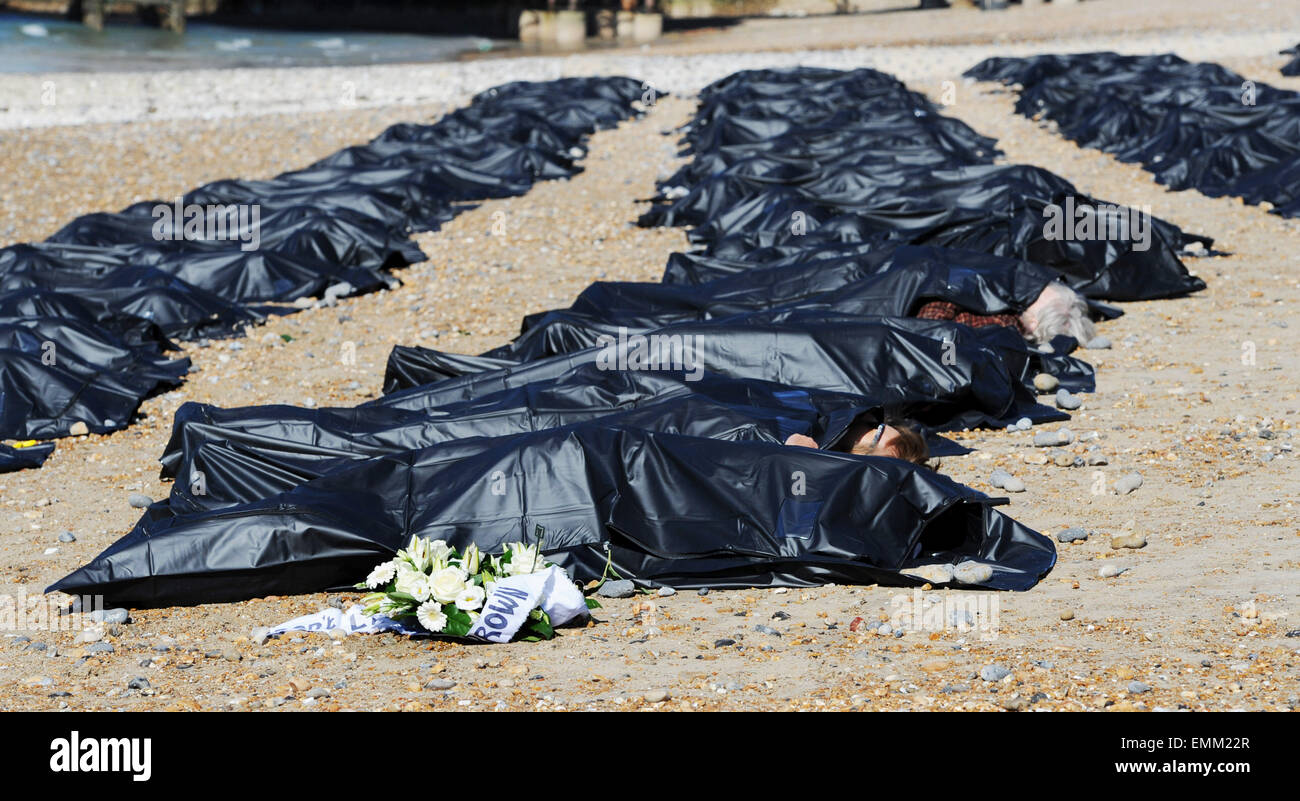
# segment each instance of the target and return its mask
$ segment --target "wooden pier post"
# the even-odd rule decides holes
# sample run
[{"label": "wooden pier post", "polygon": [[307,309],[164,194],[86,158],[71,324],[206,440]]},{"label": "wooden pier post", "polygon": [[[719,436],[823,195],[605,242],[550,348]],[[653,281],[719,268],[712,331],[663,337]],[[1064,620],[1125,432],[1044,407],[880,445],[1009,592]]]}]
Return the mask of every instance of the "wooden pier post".
[{"label": "wooden pier post", "polygon": [[161,27],[179,34],[184,34],[186,25],[186,0],[168,0],[165,10],[160,13]]},{"label": "wooden pier post", "polygon": [[107,0],[82,0],[82,21],[85,26],[95,31],[102,31],[104,26],[105,6]]}]

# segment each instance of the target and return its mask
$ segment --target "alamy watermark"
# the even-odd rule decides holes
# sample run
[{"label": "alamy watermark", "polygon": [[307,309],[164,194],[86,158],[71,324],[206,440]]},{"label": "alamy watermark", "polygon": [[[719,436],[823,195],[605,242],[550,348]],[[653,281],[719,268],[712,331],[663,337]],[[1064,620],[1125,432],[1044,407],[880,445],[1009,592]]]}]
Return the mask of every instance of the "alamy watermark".
[{"label": "alamy watermark", "polygon": [[597,368],[603,371],[614,370],[663,370],[686,371],[686,381],[698,381],[703,377],[704,367],[700,356],[699,335],[685,334],[629,334],[625,327],[620,326],[618,336],[603,334],[597,337],[596,343],[601,349],[597,356]]},{"label": "alamy watermark", "polygon": [[105,608],[103,596],[79,596],[73,605],[71,614],[62,604],[58,596],[41,594],[30,596],[21,590],[16,593],[0,595],[0,632],[46,631],[51,632],[80,630],[99,625]]},{"label": "alamy watermark", "polygon": [[183,198],[178,197],[173,204],[157,203],[152,210],[152,215],[155,220],[152,231],[154,239],[160,241],[236,241],[241,242],[240,249],[246,252],[256,250],[260,245],[260,224],[261,212],[259,204],[183,204]]},{"label": "alamy watermark", "polygon": [[1074,196],[1067,196],[1063,205],[1049,204],[1043,210],[1044,217],[1043,238],[1050,241],[1100,241],[1131,242],[1134,251],[1145,251],[1150,248],[1152,240],[1152,218],[1150,206],[1134,207],[1102,203],[1076,203]]},{"label": "alamy watermark", "polygon": [[893,631],[930,632],[956,631],[962,633],[973,632],[982,640],[990,641],[998,639],[1000,599],[997,593],[977,592],[963,592],[945,593],[941,596],[935,593],[926,594],[919,588],[914,588],[911,594],[897,594],[890,599],[891,612],[890,625]]}]

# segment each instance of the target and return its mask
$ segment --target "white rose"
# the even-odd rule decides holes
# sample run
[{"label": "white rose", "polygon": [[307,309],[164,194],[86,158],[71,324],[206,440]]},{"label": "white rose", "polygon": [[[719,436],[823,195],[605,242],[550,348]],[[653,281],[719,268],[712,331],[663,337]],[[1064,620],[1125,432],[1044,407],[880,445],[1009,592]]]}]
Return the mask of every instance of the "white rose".
[{"label": "white rose", "polygon": [[416,614],[418,622],[426,629],[432,632],[439,632],[444,629],[448,621],[446,614],[442,611],[441,605],[434,601],[429,601],[419,607]]},{"label": "white rose", "polygon": [[432,597],[440,603],[453,603],[465,589],[467,575],[463,570],[453,567],[447,567],[437,571],[432,575],[431,588]]},{"label": "white rose", "polygon": [[371,571],[366,580],[366,584],[368,588],[375,589],[385,585],[393,579],[396,573],[396,567],[393,561],[388,561],[377,566]]},{"label": "white rose", "polygon": [[469,585],[459,594],[455,600],[456,607],[463,611],[473,611],[478,609],[482,606],[486,596],[486,592],[482,587],[474,585]]},{"label": "white rose", "polygon": [[396,591],[412,596],[418,601],[423,602],[429,599],[431,592],[431,578],[422,572],[408,571],[398,577],[396,585]]}]

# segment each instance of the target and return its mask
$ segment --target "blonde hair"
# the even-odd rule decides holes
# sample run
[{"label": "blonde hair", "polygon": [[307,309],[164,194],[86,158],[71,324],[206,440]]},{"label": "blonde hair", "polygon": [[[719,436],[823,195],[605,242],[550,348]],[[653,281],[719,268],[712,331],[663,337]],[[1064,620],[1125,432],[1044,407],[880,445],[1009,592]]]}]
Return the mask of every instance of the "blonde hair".
[{"label": "blonde hair", "polygon": [[1040,296],[1041,306],[1035,309],[1033,325],[1029,327],[1029,338],[1037,343],[1048,343],[1056,336],[1064,334],[1073,337],[1082,345],[1096,336],[1095,326],[1089,315],[1089,308],[1083,296],[1063,283],[1054,281],[1043,288]]},{"label": "blonde hair", "polygon": [[[893,445],[897,458],[924,466],[929,460],[929,449],[925,439],[919,430],[908,424],[900,422],[888,422],[898,433]],[[863,442],[864,438],[879,425],[862,420],[851,425],[842,441],[846,440],[850,443],[849,452],[858,455],[875,455],[875,446]]]}]

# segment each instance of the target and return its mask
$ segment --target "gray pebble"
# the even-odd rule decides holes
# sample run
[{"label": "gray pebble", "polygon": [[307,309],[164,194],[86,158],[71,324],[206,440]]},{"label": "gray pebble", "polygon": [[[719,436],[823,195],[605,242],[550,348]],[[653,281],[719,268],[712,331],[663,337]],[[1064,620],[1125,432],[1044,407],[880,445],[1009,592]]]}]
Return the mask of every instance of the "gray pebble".
[{"label": "gray pebble", "polygon": [[980,671],[980,678],[987,682],[996,682],[1001,680],[1010,675],[1011,671],[1004,667],[996,664],[991,664],[983,667]]},{"label": "gray pebble", "polygon": [[91,621],[112,624],[129,623],[129,613],[127,609],[123,608],[113,608],[107,609],[94,610],[87,616]]},{"label": "gray pebble", "polygon": [[1065,543],[1087,540],[1089,535],[1085,529],[1078,527],[1071,527],[1061,531],[1057,535],[1058,542]]},{"label": "gray pebble", "polygon": [[597,594],[603,597],[615,599],[627,598],[633,596],[636,591],[634,583],[628,580],[606,580],[597,590]]},{"label": "gray pebble", "polygon": [[754,626],[754,631],[771,636],[775,636],[779,637],[782,636],[780,632],[768,626],[761,624]]},{"label": "gray pebble", "polygon": [[674,588],[665,586],[658,589],[657,594],[660,597],[670,597],[676,595],[676,591]]},{"label": "gray pebble", "polygon": [[670,694],[667,690],[659,689],[649,691],[645,694],[643,699],[645,703],[658,703],[666,701],[670,699]]},{"label": "gray pebble", "polygon": [[953,578],[960,583],[973,585],[985,583],[993,577],[993,569],[990,565],[973,561],[965,561],[953,567]]},{"label": "gray pebble", "polygon": [[1135,694],[1140,694],[1148,692],[1153,688],[1151,686],[1137,680],[1129,682],[1128,687],[1128,692]]},{"label": "gray pebble", "polygon": [[58,535],[58,541],[64,543],[76,542],[76,536],[70,531],[65,531]]},{"label": "gray pebble", "polygon": [[1143,480],[1141,474],[1137,473],[1130,473],[1117,480],[1114,484],[1115,492],[1119,495],[1126,495],[1136,490],[1142,486]]},{"label": "gray pebble", "polygon": [[1036,389],[1041,392],[1051,392],[1057,389],[1059,385],[1059,381],[1056,377],[1046,373],[1040,373],[1033,378],[1033,384]]},{"label": "gray pebble", "polygon": [[990,477],[989,481],[992,486],[1014,493],[1025,491],[1025,485],[1022,480],[1014,476],[1003,469],[999,468],[994,470]]},{"label": "gray pebble", "polygon": [[151,685],[147,678],[141,677],[137,677],[130,679],[126,688],[133,690],[140,690],[149,689]]},{"label": "gray pebble", "polygon": [[331,693],[329,689],[322,687],[314,687],[306,692],[305,697],[308,698],[317,698],[315,699],[329,697]]},{"label": "gray pebble", "polygon": [[1067,390],[1063,389],[1059,389],[1055,396],[1055,402],[1058,407],[1065,410],[1074,410],[1079,409],[1082,405],[1082,399],[1075,395],[1073,395]]},{"label": "gray pebble", "polygon": [[700,596],[705,596],[709,594],[709,588],[701,588],[696,592]]},{"label": "gray pebble", "polygon": [[88,644],[84,649],[87,654],[114,653],[116,649],[110,643],[100,642]]},{"label": "gray pebble", "polygon": [[1085,343],[1084,347],[1089,350],[1096,349],[1110,349],[1112,346],[1111,340],[1104,336],[1097,336]]},{"label": "gray pebble", "polygon": [[433,679],[423,685],[424,690],[447,690],[455,687],[457,683],[454,681],[446,679]]},{"label": "gray pebble", "polygon": [[131,493],[128,498],[129,505],[135,508],[146,508],[152,505],[154,501],[150,496],[140,493]]},{"label": "gray pebble", "polygon": [[1033,440],[1033,445],[1039,447],[1052,447],[1068,445],[1073,441],[1074,435],[1068,428],[1063,428],[1056,431],[1041,431],[1035,434]]},{"label": "gray pebble", "polygon": [[735,639],[725,638],[721,638],[714,641],[713,646],[716,648],[729,647],[735,645],[736,643]]}]

